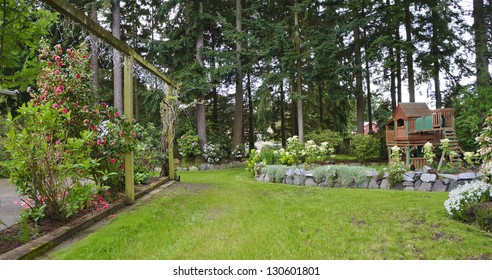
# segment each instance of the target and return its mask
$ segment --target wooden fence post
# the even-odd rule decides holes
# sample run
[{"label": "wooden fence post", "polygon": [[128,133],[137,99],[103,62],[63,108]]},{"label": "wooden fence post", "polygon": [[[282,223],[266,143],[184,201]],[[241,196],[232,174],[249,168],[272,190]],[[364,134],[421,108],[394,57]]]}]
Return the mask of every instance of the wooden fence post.
[{"label": "wooden fence post", "polygon": [[[167,140],[167,145],[168,145],[167,149],[168,153],[169,173],[169,179],[171,180],[175,180],[175,176],[174,155],[174,128],[175,122],[174,118],[171,118],[173,123],[169,124],[168,124],[170,128],[168,129]],[[168,86],[168,90],[167,95],[170,96],[173,94],[174,88],[173,86],[169,85]],[[176,104],[171,104],[172,107]]]},{"label": "wooden fence post", "polygon": [[[134,96],[133,87],[133,58],[125,54],[124,59],[124,79],[123,83],[124,91],[124,114],[131,123],[133,119],[133,100]],[[124,157],[125,171],[125,184],[126,204],[133,204],[135,199],[134,186],[134,174],[133,151],[125,153]]]}]

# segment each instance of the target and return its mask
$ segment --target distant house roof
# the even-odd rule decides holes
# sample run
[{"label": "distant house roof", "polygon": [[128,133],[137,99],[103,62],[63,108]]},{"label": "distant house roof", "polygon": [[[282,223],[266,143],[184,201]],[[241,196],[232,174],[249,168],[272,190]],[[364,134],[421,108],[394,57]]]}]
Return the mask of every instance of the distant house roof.
[{"label": "distant house roof", "polygon": [[400,103],[398,106],[400,107],[404,114],[407,118],[427,116],[428,115],[432,115],[432,112],[428,107],[426,103]]}]

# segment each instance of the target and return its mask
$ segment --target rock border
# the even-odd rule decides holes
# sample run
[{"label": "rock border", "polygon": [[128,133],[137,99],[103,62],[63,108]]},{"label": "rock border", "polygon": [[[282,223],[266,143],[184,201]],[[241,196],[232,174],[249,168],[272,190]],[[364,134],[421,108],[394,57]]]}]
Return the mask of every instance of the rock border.
[{"label": "rock border", "polygon": [[[404,174],[402,183],[395,186],[390,186],[387,171],[381,178],[376,171],[366,171],[366,180],[360,184],[351,183],[349,188],[376,189],[387,189],[409,191],[438,192],[449,192],[466,183],[478,180],[482,177],[482,172],[466,172],[455,175],[451,174],[432,173],[429,169],[425,169],[421,172],[410,171]],[[303,186],[334,187],[327,183],[324,177],[320,182],[316,182],[313,177],[312,171],[307,171],[301,168],[293,167],[286,170],[286,176],[282,183],[292,185]],[[270,182],[272,181],[267,174],[255,174],[256,181]]]},{"label": "rock border", "polygon": [[[76,234],[86,229],[112,214],[114,214],[126,206],[124,199],[116,202],[112,203],[106,210],[91,213],[73,221],[68,224],[57,229],[10,251],[0,255],[0,260],[28,260],[36,258],[57,245],[65,241]],[[168,177],[163,177],[135,192],[135,201],[157,188],[163,186],[165,189],[175,183],[175,181],[170,181]]]}]

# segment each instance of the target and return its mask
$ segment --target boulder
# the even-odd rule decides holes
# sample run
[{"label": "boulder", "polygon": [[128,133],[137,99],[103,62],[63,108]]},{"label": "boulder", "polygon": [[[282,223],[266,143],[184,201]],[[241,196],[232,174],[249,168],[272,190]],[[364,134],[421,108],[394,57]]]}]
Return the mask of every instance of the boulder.
[{"label": "boulder", "polygon": [[314,178],[306,178],[304,184],[306,186],[317,186],[316,182],[312,179]]},{"label": "boulder", "polygon": [[421,175],[420,178],[421,181],[429,183],[430,182],[435,182],[437,177],[437,175],[435,174],[429,173],[425,173]]},{"label": "boulder", "polygon": [[422,191],[427,192],[431,191],[432,187],[432,183],[428,182],[422,182],[417,189],[418,191]]},{"label": "boulder", "polygon": [[447,190],[448,186],[441,180],[437,180],[433,185],[431,190],[434,192],[445,192]]},{"label": "boulder", "polygon": [[379,189],[379,185],[374,177],[372,178],[371,179],[369,183],[368,186],[369,189]]},{"label": "boulder", "polygon": [[467,172],[463,173],[460,173],[458,176],[458,180],[472,180],[477,178],[475,173],[473,172]]},{"label": "boulder", "polygon": [[381,189],[390,189],[390,187],[388,179],[383,179],[381,182],[380,186],[378,187]]}]

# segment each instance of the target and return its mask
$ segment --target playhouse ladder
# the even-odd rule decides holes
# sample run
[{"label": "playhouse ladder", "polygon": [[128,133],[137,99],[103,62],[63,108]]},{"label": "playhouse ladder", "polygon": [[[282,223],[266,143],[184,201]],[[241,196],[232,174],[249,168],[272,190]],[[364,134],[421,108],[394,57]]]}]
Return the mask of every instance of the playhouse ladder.
[{"label": "playhouse ladder", "polygon": [[450,145],[452,150],[456,152],[456,155],[450,160],[454,163],[460,161],[464,153],[458,142],[455,130],[451,127],[447,127],[442,130],[443,135],[443,138],[446,138],[450,140]]}]

